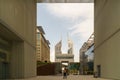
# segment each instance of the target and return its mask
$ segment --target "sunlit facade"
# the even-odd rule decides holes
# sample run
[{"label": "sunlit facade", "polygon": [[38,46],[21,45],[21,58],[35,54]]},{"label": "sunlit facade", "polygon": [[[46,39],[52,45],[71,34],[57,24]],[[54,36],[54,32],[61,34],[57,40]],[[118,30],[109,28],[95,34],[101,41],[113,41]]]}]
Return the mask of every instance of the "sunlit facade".
[{"label": "sunlit facade", "polygon": [[49,47],[50,43],[47,39],[46,41],[46,38],[44,36],[45,33],[42,27],[43,26],[38,26],[37,29],[36,33],[37,32],[36,36],[37,34],[37,42],[36,49],[37,49],[36,53],[37,61],[46,62],[50,62],[50,45]]},{"label": "sunlit facade", "polygon": [[66,53],[62,53],[61,46],[62,48],[62,40],[59,41],[55,46],[55,62],[65,62],[63,61],[68,62],[74,62],[73,48],[73,44],[72,40],[68,38],[68,52]]}]

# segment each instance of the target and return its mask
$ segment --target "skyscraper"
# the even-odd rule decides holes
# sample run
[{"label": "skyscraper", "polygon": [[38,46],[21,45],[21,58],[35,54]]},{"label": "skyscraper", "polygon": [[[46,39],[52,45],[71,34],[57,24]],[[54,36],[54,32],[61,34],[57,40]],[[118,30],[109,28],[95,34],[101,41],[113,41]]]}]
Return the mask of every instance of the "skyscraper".
[{"label": "skyscraper", "polygon": [[62,53],[62,49],[61,51],[62,45],[62,40],[59,41],[55,46],[55,62],[65,62],[63,61],[68,62],[74,62],[73,48],[73,44],[72,40],[68,37],[68,52],[66,53]]}]

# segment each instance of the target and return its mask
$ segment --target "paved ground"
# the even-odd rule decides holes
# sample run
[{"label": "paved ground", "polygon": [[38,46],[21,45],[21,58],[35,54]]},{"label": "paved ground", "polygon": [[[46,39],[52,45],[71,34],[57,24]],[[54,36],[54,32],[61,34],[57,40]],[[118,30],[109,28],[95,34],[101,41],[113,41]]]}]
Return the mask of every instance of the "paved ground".
[{"label": "paved ground", "polygon": [[63,77],[61,76],[39,76],[31,78],[25,79],[14,79],[17,80],[111,80],[109,79],[96,78],[93,78],[93,76],[83,75],[70,75],[66,78],[68,79],[63,79]]}]

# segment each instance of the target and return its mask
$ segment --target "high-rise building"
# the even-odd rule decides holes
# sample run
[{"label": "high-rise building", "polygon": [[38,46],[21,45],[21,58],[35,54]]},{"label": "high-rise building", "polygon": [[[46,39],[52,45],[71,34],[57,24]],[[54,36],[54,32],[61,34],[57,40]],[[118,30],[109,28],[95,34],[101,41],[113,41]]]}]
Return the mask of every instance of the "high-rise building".
[{"label": "high-rise building", "polygon": [[[91,71],[92,74],[93,72],[93,67],[94,55],[93,50],[94,52],[94,32],[89,38],[82,46],[80,49],[80,74],[89,74],[87,72]],[[89,63],[90,63],[90,64],[89,65]],[[89,68],[89,66],[90,66],[90,67]]]},{"label": "high-rise building", "polygon": [[61,46],[62,48],[62,40],[59,41],[55,46],[55,62],[68,62],[68,63],[70,62],[74,62],[73,47],[73,43],[72,40],[68,38],[68,52],[66,53],[62,53]]},{"label": "high-rise building", "polygon": [[68,38],[68,54],[73,54],[73,44],[72,40]]},{"label": "high-rise building", "polygon": [[62,40],[60,40],[55,46],[55,54],[61,54],[62,53],[61,49],[62,45]]},{"label": "high-rise building", "polygon": [[37,35],[36,33],[37,37],[36,36],[37,40],[37,46],[36,44],[37,49],[36,53],[37,61],[46,62],[50,62],[50,45],[49,47],[50,43],[48,40],[46,40],[45,36],[44,38],[45,33],[42,27],[43,26],[38,26],[37,29]]}]

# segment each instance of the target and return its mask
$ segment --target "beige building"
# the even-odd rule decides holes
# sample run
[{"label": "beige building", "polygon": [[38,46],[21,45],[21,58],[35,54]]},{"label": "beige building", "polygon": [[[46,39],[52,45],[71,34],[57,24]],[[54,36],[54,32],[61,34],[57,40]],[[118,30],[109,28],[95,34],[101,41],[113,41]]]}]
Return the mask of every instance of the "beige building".
[{"label": "beige building", "polygon": [[74,62],[73,48],[73,44],[72,40],[68,38],[68,52],[66,53],[62,53],[61,46],[62,48],[62,40],[59,41],[55,46],[55,62],[61,62],[59,63],[64,62],[70,63],[68,62]]},{"label": "beige building", "polygon": [[36,76],[36,57],[35,53],[36,47],[36,40],[35,36],[36,30],[35,31],[36,25],[36,1],[34,0],[0,0],[0,79],[10,78],[14,79],[15,78],[24,78]]},{"label": "beige building", "polygon": [[113,79],[120,80],[120,0],[95,0],[95,28],[94,26],[95,32],[95,59],[94,63],[95,63],[94,67],[95,71],[97,71],[99,76],[104,78],[108,78]]},{"label": "beige building", "polygon": [[46,40],[45,36],[44,38],[45,33],[42,27],[43,26],[38,26],[37,29],[37,52],[36,50],[37,61],[48,62],[50,62],[50,45],[49,47],[50,44],[48,40]]}]

